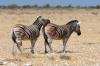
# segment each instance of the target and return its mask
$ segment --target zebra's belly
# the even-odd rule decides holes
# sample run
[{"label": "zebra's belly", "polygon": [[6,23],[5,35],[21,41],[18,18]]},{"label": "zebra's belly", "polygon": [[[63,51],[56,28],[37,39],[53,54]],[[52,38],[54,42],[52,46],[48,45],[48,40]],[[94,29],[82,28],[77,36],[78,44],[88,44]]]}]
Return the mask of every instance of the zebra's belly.
[{"label": "zebra's belly", "polygon": [[60,40],[63,39],[62,36],[58,36],[57,34],[52,35],[48,33],[49,34],[46,34],[48,38],[56,40]]},{"label": "zebra's belly", "polygon": [[55,40],[61,40],[62,38],[62,36],[55,32],[49,31],[47,32],[46,33],[47,37]]},{"label": "zebra's belly", "polygon": [[54,36],[50,38],[53,38],[51,39],[57,40],[61,40],[63,38]]},{"label": "zebra's belly", "polygon": [[25,40],[37,39],[39,37],[39,33],[38,35],[34,35],[29,37],[25,35],[20,39]]},{"label": "zebra's belly", "polygon": [[28,40],[30,39],[26,36],[24,36],[23,35],[22,40]]}]

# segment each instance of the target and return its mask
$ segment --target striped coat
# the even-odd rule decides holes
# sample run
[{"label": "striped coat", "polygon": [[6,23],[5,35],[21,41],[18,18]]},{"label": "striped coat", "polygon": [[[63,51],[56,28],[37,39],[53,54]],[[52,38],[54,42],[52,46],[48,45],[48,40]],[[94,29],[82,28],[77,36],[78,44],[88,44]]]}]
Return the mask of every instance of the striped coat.
[{"label": "striped coat", "polygon": [[46,45],[48,45],[52,52],[51,44],[53,39],[54,40],[62,40],[63,42],[63,47],[64,45],[63,52],[65,52],[65,48],[67,41],[72,33],[75,32],[79,35],[81,34],[80,27],[78,20],[73,20],[68,23],[64,25],[58,25],[51,23],[48,24],[42,28],[43,34],[44,34],[45,44],[45,51],[47,54],[47,50]]},{"label": "striped coat", "polygon": [[67,37],[68,33],[67,35],[68,31],[68,28],[67,30],[66,25],[62,25],[62,26],[51,23],[49,24],[45,27],[45,32],[47,36],[51,38],[56,40],[60,40],[64,38],[65,38],[65,33]]},{"label": "striped coat", "polygon": [[15,25],[13,29],[13,33],[15,34],[16,38],[22,38],[20,39],[24,40],[31,39],[29,40],[34,39],[38,37],[39,37],[40,31],[36,25],[32,25],[28,26],[26,25],[19,24]]},{"label": "striped coat", "polygon": [[22,44],[22,40],[30,40],[31,41],[31,45],[32,47],[31,48],[31,52],[34,53],[34,46],[36,41],[40,34],[40,30],[43,25],[45,25],[50,22],[48,19],[43,19],[40,15],[35,22],[31,25],[27,26],[27,25],[18,24],[13,27],[12,32],[12,39],[14,43],[13,46],[13,55],[15,51],[14,48],[15,50],[15,45],[17,45],[19,51],[22,53],[22,47],[21,49]]}]

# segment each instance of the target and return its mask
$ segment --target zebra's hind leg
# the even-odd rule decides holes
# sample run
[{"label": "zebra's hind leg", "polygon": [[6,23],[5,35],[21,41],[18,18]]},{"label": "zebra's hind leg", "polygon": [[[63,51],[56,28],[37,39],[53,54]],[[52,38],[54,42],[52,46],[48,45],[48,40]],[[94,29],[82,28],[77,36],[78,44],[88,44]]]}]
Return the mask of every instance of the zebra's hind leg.
[{"label": "zebra's hind leg", "polygon": [[21,38],[18,38],[16,39],[17,43],[17,47],[21,54],[22,54],[22,49],[21,45],[22,47],[22,42]]},{"label": "zebra's hind leg", "polygon": [[19,45],[17,44],[18,49],[22,55],[22,50],[21,45]]},{"label": "zebra's hind leg", "polygon": [[52,50],[51,45],[53,40],[49,38],[48,41],[47,45],[48,45],[49,48],[51,53],[53,52],[53,48]]},{"label": "zebra's hind leg", "polygon": [[13,43],[12,51],[12,55],[15,56],[17,51],[17,47],[16,49],[17,45],[16,47],[17,44]]},{"label": "zebra's hind leg", "polygon": [[34,53],[34,48],[36,40],[34,39],[35,40],[31,40],[31,53]]},{"label": "zebra's hind leg", "polygon": [[48,53],[47,48],[47,44],[50,50],[51,53],[52,51],[51,45],[52,41],[51,39],[45,38],[45,43],[44,41],[45,49],[45,53]]}]

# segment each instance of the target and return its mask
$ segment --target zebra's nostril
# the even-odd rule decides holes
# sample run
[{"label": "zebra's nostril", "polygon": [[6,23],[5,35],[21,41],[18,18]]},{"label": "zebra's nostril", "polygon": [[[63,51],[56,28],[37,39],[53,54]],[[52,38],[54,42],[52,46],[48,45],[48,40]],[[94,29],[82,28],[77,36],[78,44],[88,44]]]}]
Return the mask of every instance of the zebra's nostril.
[{"label": "zebra's nostril", "polygon": [[81,33],[81,32],[79,32],[78,34],[80,37]]}]

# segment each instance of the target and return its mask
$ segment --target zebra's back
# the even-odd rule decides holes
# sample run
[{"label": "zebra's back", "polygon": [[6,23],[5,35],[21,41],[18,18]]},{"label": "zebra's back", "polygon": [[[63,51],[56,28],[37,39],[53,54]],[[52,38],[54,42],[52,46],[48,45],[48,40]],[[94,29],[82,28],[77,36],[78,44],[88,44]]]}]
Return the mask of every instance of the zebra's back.
[{"label": "zebra's back", "polygon": [[68,32],[68,30],[65,25],[58,25],[51,23],[49,25],[48,23],[45,27],[45,32],[48,37],[54,39],[58,40],[62,39],[67,36]]},{"label": "zebra's back", "polygon": [[40,33],[39,32],[39,31],[36,26],[32,25],[27,26],[27,25],[18,24],[14,26],[13,31],[14,29],[14,35],[15,33],[16,37],[18,37],[24,40],[29,39],[33,39],[38,37]]}]

